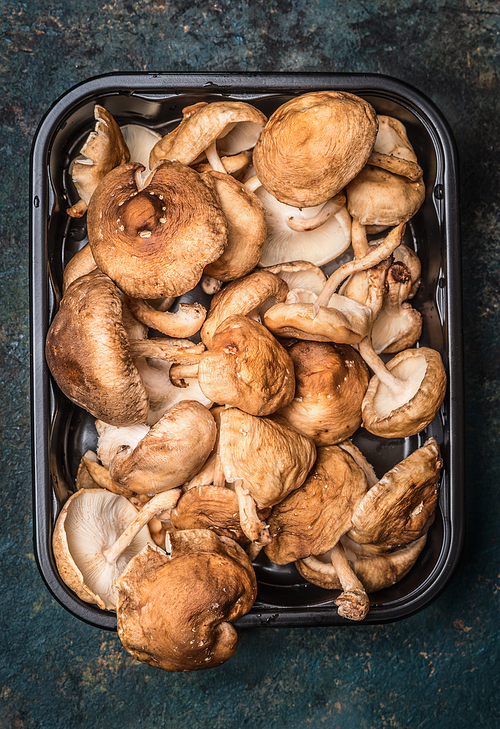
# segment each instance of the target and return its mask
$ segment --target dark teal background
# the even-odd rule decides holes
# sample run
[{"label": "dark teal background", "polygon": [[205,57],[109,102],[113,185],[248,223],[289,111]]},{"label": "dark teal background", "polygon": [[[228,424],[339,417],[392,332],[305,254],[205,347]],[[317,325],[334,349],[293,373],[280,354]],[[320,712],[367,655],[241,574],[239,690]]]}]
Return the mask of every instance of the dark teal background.
[{"label": "dark teal background", "polygon": [[[500,589],[500,454],[499,450],[500,348],[499,101],[500,9],[498,3],[481,0],[462,2],[327,2],[322,0],[191,3],[191,7],[177,0],[49,2],[0,2],[0,105],[0,308],[1,460],[0,559],[2,603],[0,617],[0,728],[40,729],[202,727],[221,729],[299,727],[321,728],[500,727],[498,646]],[[224,667],[205,672],[170,675],[138,663],[123,651],[117,635],[90,627],[68,614],[47,592],[34,561],[32,538],[29,390],[29,246],[28,213],[29,152],[35,130],[47,107],[68,88],[91,76],[114,71],[317,71],[370,72],[392,75],[417,87],[435,102],[452,126],[460,156],[465,351],[467,538],[463,559],[453,582],[437,600],[416,616],[382,627],[357,625],[346,628],[260,629],[241,631],[238,652]]]}]

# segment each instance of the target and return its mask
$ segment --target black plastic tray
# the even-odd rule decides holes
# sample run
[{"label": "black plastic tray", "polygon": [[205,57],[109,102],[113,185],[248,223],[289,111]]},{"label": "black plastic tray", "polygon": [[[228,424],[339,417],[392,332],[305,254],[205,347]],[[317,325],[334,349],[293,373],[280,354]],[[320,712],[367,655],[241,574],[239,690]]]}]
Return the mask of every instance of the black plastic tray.
[{"label": "black plastic tray", "polygon": [[[446,586],[457,568],[464,540],[462,313],[457,166],[455,146],[449,127],[432,102],[414,88],[387,76],[348,74],[111,74],[94,78],[70,89],[48,110],[37,131],[32,148],[30,213],[31,233],[31,342],[34,535],[36,562],[50,592],[73,615],[100,628],[116,629],[116,615],[80,601],[63,583],[56,569],[51,546],[53,525],[64,500],[73,489],[79,459],[88,448],[95,448],[96,436],[92,418],[67,400],[53,383],[45,363],[44,346],[46,332],[60,300],[63,267],[86,240],[85,222],[67,217],[66,208],[76,200],[67,168],[94,124],[93,108],[96,101],[108,108],[119,124],[141,123],[164,134],[180,120],[182,108],[201,100],[228,98],[250,101],[268,115],[290,97],[308,91],[325,89],[346,90],[366,98],[379,113],[395,116],[404,123],[424,173],[427,192],[425,203],[407,227],[405,242],[415,248],[422,262],[422,285],[413,303],[423,313],[424,323],[420,344],[441,352],[449,377],[448,393],[439,414],[424,432],[408,439],[383,440],[360,429],[353,439],[374,466],[379,477],[433,435],[441,447],[444,463],[438,510],[426,546],[410,573],[394,586],[370,595],[371,609],[362,624],[379,624],[404,618],[427,606]],[[251,612],[238,621],[238,626],[300,626],[356,624],[339,617],[334,602],[337,593],[306,584],[293,565],[278,568],[261,555],[255,563],[259,586],[258,599]]]}]

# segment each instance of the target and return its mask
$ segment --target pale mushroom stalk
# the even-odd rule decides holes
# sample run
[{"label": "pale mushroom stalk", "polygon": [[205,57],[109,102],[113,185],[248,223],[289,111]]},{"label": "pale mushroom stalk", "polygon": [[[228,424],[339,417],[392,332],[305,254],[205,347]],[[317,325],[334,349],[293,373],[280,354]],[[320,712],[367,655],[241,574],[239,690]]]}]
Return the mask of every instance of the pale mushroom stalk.
[{"label": "pale mushroom stalk", "polygon": [[368,164],[407,178],[413,181],[419,181],[423,176],[423,170],[417,163],[391,154],[385,154],[378,152],[372,152],[366,163]]},{"label": "pale mushroom stalk", "polygon": [[371,334],[360,342],[358,348],[360,354],[368,365],[378,377],[381,383],[385,385],[395,398],[400,399],[403,403],[414,394],[414,385],[410,382],[404,381],[396,377],[388,370],[383,361],[374,351],[371,341]]},{"label": "pale mushroom stalk", "polygon": [[257,175],[254,175],[248,179],[244,184],[245,187],[248,191],[253,192],[263,185],[262,184],[259,179]]},{"label": "pale mushroom stalk", "polygon": [[199,304],[189,304],[181,303],[176,312],[161,310],[154,308],[146,299],[127,297],[126,301],[130,310],[138,320],[150,328],[152,328],[170,337],[177,338],[186,338],[191,336],[198,332],[205,320],[206,316],[206,308]]},{"label": "pale mushroom stalk", "polygon": [[369,599],[364,587],[350,566],[341,543],[337,543],[331,550],[330,555],[331,560],[342,586],[343,591],[335,601],[338,608],[338,614],[343,617],[353,620],[363,620],[367,615],[369,608]]},{"label": "pale mushroom stalk", "polygon": [[266,523],[259,519],[255,502],[249,491],[244,488],[242,479],[237,479],[234,483],[234,489],[238,498],[241,528],[246,536],[253,542],[263,546],[271,542],[271,537],[269,533],[269,527]]},{"label": "pale mushroom stalk", "polygon": [[317,314],[321,306],[326,306],[339,286],[345,278],[358,271],[363,271],[372,268],[390,256],[398,245],[401,243],[405,228],[405,224],[400,224],[391,230],[385,239],[377,245],[371,247],[362,258],[349,261],[341,266],[330,276],[321,293],[314,304],[315,315]]},{"label": "pale mushroom stalk", "polygon": [[192,364],[173,364],[169,371],[170,380],[175,387],[186,387],[185,379],[190,379],[197,378],[199,369],[199,363]]},{"label": "pale mushroom stalk", "polygon": [[294,216],[288,217],[287,222],[288,227],[297,232],[310,231],[316,229],[329,219],[331,216],[336,214],[345,204],[345,195],[339,194],[334,197],[323,204],[318,212],[313,218],[307,219],[299,219]]},{"label": "pale mushroom stalk", "polygon": [[175,506],[181,494],[181,489],[171,489],[171,490],[159,493],[145,504],[134,519],[111,547],[104,551],[104,556],[109,564],[113,564],[127,548],[139,532],[150,520],[163,512],[172,510]]},{"label": "pale mushroom stalk", "polygon": [[200,284],[202,289],[205,293],[209,295],[213,295],[220,290],[222,285],[222,281],[214,277],[207,274],[203,274]]},{"label": "pale mushroom stalk", "polygon": [[363,258],[369,249],[369,245],[367,237],[366,226],[362,225],[359,221],[353,218],[351,228],[351,243],[353,250],[355,259]]},{"label": "pale mushroom stalk", "polygon": [[194,344],[188,340],[171,339],[163,338],[153,338],[141,340],[130,340],[130,350],[133,358],[143,357],[187,364],[193,364],[198,362],[201,355],[205,349],[204,344]]},{"label": "pale mushroom stalk", "polygon": [[226,169],[219,156],[216,145],[216,141],[214,141],[206,148],[205,153],[209,163],[213,169],[223,173],[227,173]]},{"label": "pale mushroom stalk", "polygon": [[133,497],[134,493],[129,489],[113,482],[109,474],[109,470],[100,464],[84,457],[84,462],[87,469],[94,482],[100,487],[117,494],[123,495],[127,498]]}]

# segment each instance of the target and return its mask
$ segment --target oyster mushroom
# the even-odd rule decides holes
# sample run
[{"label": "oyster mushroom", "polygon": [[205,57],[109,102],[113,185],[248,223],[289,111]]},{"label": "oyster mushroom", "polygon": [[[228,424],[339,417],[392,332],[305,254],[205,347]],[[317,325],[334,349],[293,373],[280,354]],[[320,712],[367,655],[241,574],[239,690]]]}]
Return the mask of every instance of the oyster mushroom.
[{"label": "oyster mushroom", "polygon": [[407,267],[400,261],[395,261],[389,268],[386,279],[387,290],[382,307],[375,320],[371,332],[373,349],[377,353],[396,353],[413,346],[418,340],[422,331],[422,315],[409,304],[407,300],[412,287],[411,274]]},{"label": "oyster mushroom", "polygon": [[332,548],[351,527],[353,511],[367,491],[367,480],[362,470],[348,454],[337,446],[327,446],[317,448],[317,459],[305,482],[274,507],[268,521],[272,541],[263,549],[268,557],[274,564],[286,564],[316,554],[321,554]]},{"label": "oyster mushroom", "polygon": [[352,516],[352,525],[347,535],[356,543],[373,545],[380,551],[389,552],[404,546],[422,537],[427,531],[432,521],[438,498],[440,473],[443,465],[438,444],[434,438],[430,438],[426,443],[384,475],[379,482],[370,488],[357,505]]},{"label": "oyster mushroom", "polygon": [[351,220],[345,205],[345,195],[339,194],[323,205],[299,209],[281,202],[274,197],[261,185],[255,190],[255,194],[261,202],[265,211],[265,217],[267,228],[267,235],[260,258],[259,266],[267,267],[286,262],[305,259],[320,267],[336,258],[349,247],[351,240]]},{"label": "oyster mushroom", "polygon": [[149,299],[180,295],[192,289],[201,278],[205,266],[220,257],[227,243],[227,224],[214,189],[192,169],[178,162],[164,161],[157,165],[146,179],[142,179],[143,166],[139,164],[122,165],[109,173],[94,192],[87,216],[89,241],[96,264],[130,297]]},{"label": "oyster mushroom", "polygon": [[253,162],[258,177],[263,186],[279,201],[297,208],[319,206],[336,195],[355,177],[365,164],[373,148],[377,132],[377,116],[372,106],[359,97],[346,92],[332,91],[320,91],[303,94],[283,104],[271,115],[254,149]]},{"label": "oyster mushroom", "polygon": [[102,609],[114,610],[116,606],[116,594],[115,581],[132,557],[153,541],[146,524],[155,515],[173,507],[180,495],[179,489],[159,496],[146,504],[140,512],[123,496],[112,493],[104,489],[83,489],[73,494],[65,503],[57,519],[53,534],[53,550],[58,571],[64,583],[84,601],[98,605]]},{"label": "oyster mushroom", "polygon": [[[219,457],[221,469],[227,482],[233,485],[239,501],[241,526],[247,537],[253,542],[263,545],[270,542],[268,527],[258,516],[257,508],[262,509],[279,503],[292,491],[300,487],[305,480],[315,460],[317,450],[310,439],[289,428],[283,423],[267,418],[252,416],[236,408],[229,408],[220,413]],[[273,464],[272,470],[268,465]]]},{"label": "oyster mushroom", "polygon": [[166,551],[150,545],[132,560],[118,580],[117,624],[118,634],[125,649],[138,660],[167,671],[197,670],[221,665],[233,655],[237,647],[237,633],[231,623],[249,611],[256,599],[257,585],[251,562],[243,550],[234,540],[219,536],[208,530],[186,530],[167,534]]},{"label": "oyster mushroom", "polygon": [[[173,406],[132,448],[126,440],[116,451],[109,464],[110,475],[113,481],[139,494],[153,494],[180,486],[198,472],[210,454],[216,440],[216,427],[215,422],[208,409],[196,401],[182,401]],[[119,443],[119,432],[115,438],[115,444]]]},{"label": "oyster mushroom", "polygon": [[259,261],[262,248],[266,239],[267,231],[264,209],[258,197],[253,193],[248,191],[243,184],[229,175],[215,170],[205,172],[201,175],[202,179],[210,178],[210,184],[214,186],[219,198],[221,207],[227,221],[228,231],[228,238],[226,248],[219,258],[205,267],[205,274],[219,281],[224,282],[240,278],[250,273],[255,267]]},{"label": "oyster mushroom", "polygon": [[368,369],[359,354],[351,346],[339,344],[299,341],[290,346],[287,350],[293,362],[296,384],[294,399],[287,405],[281,408],[278,412],[291,426],[311,438],[317,446],[332,445],[350,437],[361,425],[361,406],[369,381]]},{"label": "oyster mushroom", "polygon": [[347,202],[350,215],[364,225],[373,226],[378,230],[407,221],[419,210],[425,198],[425,187],[422,170],[416,162],[416,156],[407,137],[405,128],[399,121],[382,115],[379,119],[379,128],[373,154],[369,158],[367,164],[347,186]]},{"label": "oyster mushroom", "polygon": [[157,142],[151,153],[150,160],[151,168],[162,159],[176,160],[190,166],[202,155],[206,155],[213,168],[225,172],[225,168],[220,161],[219,154],[234,155],[253,148],[267,120],[266,116],[256,108],[248,103],[226,100],[210,103],[199,103],[183,110],[183,119],[175,129]]},{"label": "oyster mushroom", "polygon": [[103,106],[96,104],[94,108],[94,115],[96,122],[94,129],[88,136],[78,156],[71,165],[71,176],[81,200],[66,211],[72,217],[82,217],[86,211],[92,196],[98,185],[110,171],[116,167],[129,161],[130,155],[122,134],[118,125],[112,116]]},{"label": "oyster mushroom", "polygon": [[435,350],[426,347],[404,350],[391,359],[386,365],[374,351],[369,336],[359,343],[359,352],[365,361],[375,374],[371,379],[362,406],[363,426],[370,432],[385,438],[397,438],[406,437],[419,433],[433,420],[445,397],[447,377],[440,354]]},{"label": "oyster mushroom", "polygon": [[255,271],[247,276],[229,283],[214,295],[206,320],[202,327],[200,335],[204,344],[209,347],[215,332],[221,323],[230,315],[239,314],[261,321],[264,311],[278,301],[284,301],[288,291],[288,286],[281,278],[269,272],[263,271]]}]

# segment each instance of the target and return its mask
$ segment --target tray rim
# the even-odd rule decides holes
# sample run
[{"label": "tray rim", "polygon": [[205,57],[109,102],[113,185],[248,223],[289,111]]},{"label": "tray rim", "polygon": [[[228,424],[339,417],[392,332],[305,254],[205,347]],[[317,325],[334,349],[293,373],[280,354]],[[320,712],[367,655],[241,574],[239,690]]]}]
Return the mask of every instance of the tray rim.
[{"label": "tray rim", "polygon": [[[44,217],[49,201],[49,176],[41,174],[51,140],[68,109],[91,100],[97,95],[138,94],[167,95],[201,91],[224,95],[289,93],[332,88],[343,89],[355,93],[374,94],[404,103],[438,141],[443,155],[443,197],[446,201],[442,223],[446,258],[446,312],[448,341],[449,435],[449,544],[447,550],[409,604],[374,607],[363,622],[357,623],[340,618],[333,607],[318,605],[294,608],[256,606],[234,624],[240,627],[288,627],[376,625],[397,621],[419,612],[442,593],[453,577],[460,561],[465,539],[464,427],[462,302],[460,242],[458,155],[450,126],[436,105],[424,94],[409,84],[390,76],[372,73],[270,73],[264,72],[210,73],[113,72],[92,77],[75,85],[59,96],[42,117],[34,137],[30,157],[30,321],[31,355],[30,359],[33,515],[33,532],[35,559],[42,578],[53,597],[69,612],[83,621],[100,628],[116,630],[116,615],[79,601],[46,567],[50,560],[47,530],[51,533],[52,498],[44,486],[51,481],[46,446],[51,428],[46,416],[49,411],[49,375],[45,364],[43,343],[36,335],[48,317],[49,284],[45,256],[38,256],[34,241],[41,238],[46,245],[47,226]],[[68,597],[72,598],[72,607],[68,607]]]}]

